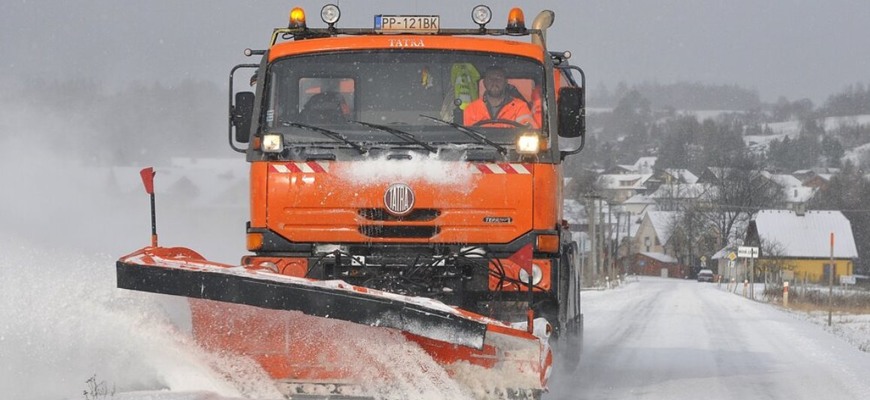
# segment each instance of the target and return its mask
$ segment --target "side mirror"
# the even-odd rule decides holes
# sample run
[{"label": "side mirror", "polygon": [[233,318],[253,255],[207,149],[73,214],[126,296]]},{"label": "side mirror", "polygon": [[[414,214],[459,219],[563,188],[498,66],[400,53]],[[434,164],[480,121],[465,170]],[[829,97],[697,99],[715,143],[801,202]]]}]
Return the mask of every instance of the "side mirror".
[{"label": "side mirror", "polygon": [[235,94],[235,104],[231,109],[231,113],[230,117],[232,125],[236,127],[235,136],[235,140],[240,143],[248,143],[252,122],[252,116],[255,96],[253,92],[240,92]]},{"label": "side mirror", "polygon": [[585,135],[585,94],[583,88],[577,87],[562,87],[559,91],[558,109],[559,113],[558,124],[558,133],[560,137],[571,138],[581,137]]}]

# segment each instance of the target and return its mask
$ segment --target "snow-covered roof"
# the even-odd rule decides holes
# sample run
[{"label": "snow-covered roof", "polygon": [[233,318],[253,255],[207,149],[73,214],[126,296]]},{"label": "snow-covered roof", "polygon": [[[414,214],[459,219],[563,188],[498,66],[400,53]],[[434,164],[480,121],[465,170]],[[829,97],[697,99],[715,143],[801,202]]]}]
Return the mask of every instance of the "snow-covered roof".
[{"label": "snow-covered roof", "polygon": [[765,243],[774,243],[781,247],[782,255],[790,257],[823,258],[830,257],[830,234],[834,233],[834,258],[856,258],[858,254],[849,220],[839,211],[807,211],[802,217],[792,211],[780,210],[760,210],[753,221],[760,239]]},{"label": "snow-covered roof", "polygon": [[698,178],[697,176],[687,169],[667,168],[663,170],[669,175],[677,179],[681,183],[693,184],[697,182]]},{"label": "snow-covered roof", "polygon": [[655,204],[655,200],[647,195],[640,194],[636,194],[623,202],[622,205],[639,204]]},{"label": "snow-covered roof", "polygon": [[721,249],[711,256],[711,259],[716,260],[724,258],[732,251],[736,251],[731,247],[727,246]]},{"label": "snow-covered roof", "polygon": [[652,174],[603,174],[598,177],[597,182],[599,188],[603,189],[616,190],[639,189],[645,189],[645,184],[652,176]]},{"label": "snow-covered roof", "polygon": [[657,161],[657,157],[650,156],[646,157],[641,157],[637,160],[633,166],[635,171],[639,173],[652,173],[654,165]]},{"label": "snow-covered roof", "polygon": [[788,174],[773,174],[766,171],[762,171],[762,176],[763,176],[778,184],[779,186],[787,188],[796,187],[802,186],[802,182],[798,179],[792,175]]},{"label": "snow-covered roof", "polygon": [[663,211],[649,211],[647,215],[661,243],[667,243],[669,240],[671,235],[674,222],[679,216],[679,212]]},{"label": "snow-covered roof", "polygon": [[657,157],[653,157],[641,157],[636,160],[634,164],[617,164],[615,168],[617,170],[624,171],[624,173],[647,174],[653,172]]}]

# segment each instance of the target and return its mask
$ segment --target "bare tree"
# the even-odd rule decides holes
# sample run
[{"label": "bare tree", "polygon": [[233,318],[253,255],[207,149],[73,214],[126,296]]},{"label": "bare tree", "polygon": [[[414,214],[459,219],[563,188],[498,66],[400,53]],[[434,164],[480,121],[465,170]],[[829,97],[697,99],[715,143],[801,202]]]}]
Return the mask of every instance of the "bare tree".
[{"label": "bare tree", "polygon": [[759,260],[755,265],[755,272],[756,276],[761,275],[764,279],[764,293],[772,293],[768,286],[775,286],[774,294],[778,293],[783,281],[782,274],[783,271],[793,267],[787,262],[785,251],[785,247],[777,241],[773,240],[767,240],[761,239],[761,252]]},{"label": "bare tree", "polygon": [[747,159],[744,165],[724,168],[711,168],[712,201],[708,204],[709,212],[701,214],[713,218],[709,223],[719,239],[717,244],[720,248],[725,246],[729,241],[740,238],[743,234],[751,218],[758,210],[772,207],[782,201],[783,195],[781,188],[763,176],[761,170],[756,167],[755,163]]}]

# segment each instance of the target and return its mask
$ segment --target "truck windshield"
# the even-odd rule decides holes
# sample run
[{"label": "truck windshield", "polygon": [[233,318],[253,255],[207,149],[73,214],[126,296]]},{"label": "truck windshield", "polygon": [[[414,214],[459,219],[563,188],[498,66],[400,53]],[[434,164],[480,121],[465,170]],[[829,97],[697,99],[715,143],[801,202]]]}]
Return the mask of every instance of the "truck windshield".
[{"label": "truck windshield", "polygon": [[[299,129],[299,124],[323,128],[336,132],[357,143],[372,143],[419,142],[439,144],[470,144],[481,142],[443,121],[469,127],[494,143],[513,144],[519,134],[532,130],[540,131],[542,112],[541,84],[544,70],[542,64],[534,60],[513,56],[451,51],[352,51],[290,57],[276,61],[269,68],[259,125],[270,132],[282,132],[295,144],[328,140],[323,135],[308,129]],[[483,78],[493,72],[501,72],[503,98],[500,109],[496,103],[488,107],[473,103],[482,101],[488,91]],[[392,132],[376,126],[394,128]],[[488,83],[490,90],[499,91]]]}]

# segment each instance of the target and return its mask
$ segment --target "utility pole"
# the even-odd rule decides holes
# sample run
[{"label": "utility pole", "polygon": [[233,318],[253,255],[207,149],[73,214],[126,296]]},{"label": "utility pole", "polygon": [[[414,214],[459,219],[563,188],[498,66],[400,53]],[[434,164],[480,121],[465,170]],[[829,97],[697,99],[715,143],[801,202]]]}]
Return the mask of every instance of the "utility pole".
[{"label": "utility pole", "polygon": [[587,211],[588,209],[587,217],[589,224],[589,228],[590,230],[589,235],[591,243],[590,244],[590,270],[592,274],[591,281],[594,282],[598,279],[597,247],[597,240],[596,223],[597,215],[595,209],[595,198],[598,197],[594,194],[586,195],[587,203]]},{"label": "utility pole", "polygon": [[616,264],[619,259],[620,239],[621,223],[621,219],[622,211],[617,212],[616,233],[615,244],[613,252],[614,267]]},{"label": "utility pole", "polygon": [[613,281],[615,278],[613,273],[614,267],[613,249],[614,247],[613,236],[613,232],[612,217],[613,211],[612,206],[610,202],[608,202],[608,210],[607,214],[608,218],[607,231],[607,241],[608,245],[607,249],[608,261],[607,265],[608,271],[608,275]]},{"label": "utility pole", "polygon": [[604,263],[604,257],[606,254],[604,251],[606,243],[605,240],[605,228],[604,219],[603,200],[600,195],[598,198],[599,203],[598,206],[598,216],[599,220],[598,223],[600,228],[599,231],[599,241],[598,239],[599,248],[597,249],[598,253],[599,260],[599,264],[602,273],[606,274],[606,269]]},{"label": "utility pole", "polygon": [[631,212],[627,211],[626,225],[627,229],[626,237],[628,238],[627,245],[627,254],[629,265],[627,269],[632,271],[626,271],[629,272],[634,273],[633,269],[634,265],[633,266],[632,251],[632,247],[631,247],[633,239],[630,234],[631,224]]},{"label": "utility pole", "polygon": [[833,231],[830,234],[830,259],[829,282],[829,295],[828,304],[829,308],[828,321],[828,326],[832,325],[833,294],[833,276],[835,272],[834,255],[834,241],[835,239]]}]

